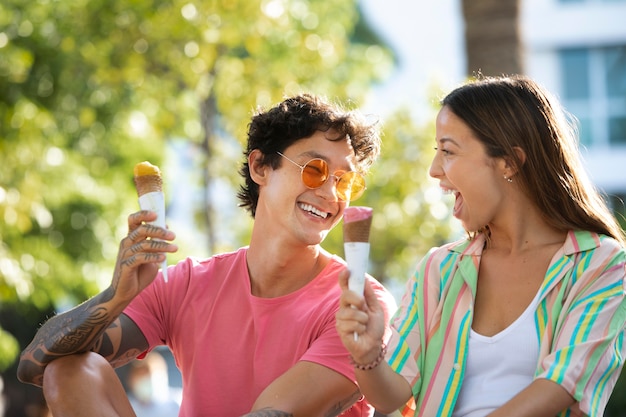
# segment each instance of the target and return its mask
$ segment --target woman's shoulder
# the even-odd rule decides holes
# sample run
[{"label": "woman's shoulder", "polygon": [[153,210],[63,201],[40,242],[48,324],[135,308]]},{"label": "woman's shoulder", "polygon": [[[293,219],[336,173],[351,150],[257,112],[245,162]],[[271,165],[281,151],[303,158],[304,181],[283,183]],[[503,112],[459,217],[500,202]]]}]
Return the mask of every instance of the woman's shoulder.
[{"label": "woman's shoulder", "polygon": [[572,230],[568,233],[568,237],[565,244],[566,252],[579,252],[592,251],[596,252],[621,254],[623,257],[626,253],[626,248],[616,239],[607,235],[589,231],[576,230]]},{"label": "woman's shoulder", "polygon": [[427,257],[448,256],[450,253],[467,255],[480,254],[484,246],[485,239],[482,235],[478,235],[472,238],[468,237],[464,237],[448,242],[444,243],[439,246],[432,247],[428,252]]}]

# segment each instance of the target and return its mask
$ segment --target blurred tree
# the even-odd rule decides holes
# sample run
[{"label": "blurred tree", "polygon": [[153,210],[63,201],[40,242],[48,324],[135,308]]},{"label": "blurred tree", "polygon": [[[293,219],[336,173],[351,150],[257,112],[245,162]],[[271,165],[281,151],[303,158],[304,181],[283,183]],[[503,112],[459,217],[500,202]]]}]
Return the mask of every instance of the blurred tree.
[{"label": "blurred tree", "polygon": [[[355,107],[364,99],[370,85],[391,72],[393,56],[362,19],[354,0],[209,0],[202,1],[116,0],[78,0],[73,2],[6,0],[0,4],[0,260],[0,365],[14,410],[32,392],[23,384],[15,385],[14,358],[32,337],[37,325],[56,312],[73,306],[109,284],[119,241],[125,234],[127,214],[138,209],[131,175],[134,164],[145,159],[160,165],[166,163],[166,141],[183,140],[194,150],[194,161],[205,174],[202,184],[184,184],[166,176],[166,187],[205,192],[196,219],[198,229],[208,236],[208,254],[225,248],[215,232],[223,229],[245,241],[249,223],[239,219],[249,216],[232,204],[238,218],[228,225],[214,220],[210,190],[218,178],[234,189],[239,183],[238,171],[248,119],[256,107],[273,104],[286,96],[306,90],[334,98]],[[383,280],[395,277],[404,280],[413,263],[434,243],[444,240],[449,224],[437,196],[425,182],[433,134],[420,134],[404,111],[387,121],[383,156],[372,172],[364,203],[376,208],[371,272]],[[342,254],[340,228],[336,228],[327,245]],[[25,415],[21,408],[13,415]]]},{"label": "blurred tree", "polygon": [[357,103],[362,100],[370,84],[385,75],[392,66],[391,54],[363,23],[355,1],[253,0],[160,1],[78,0],[73,2],[6,0],[0,4],[0,217],[0,326],[0,370],[13,363],[18,351],[33,336],[37,322],[94,294],[109,283],[119,240],[125,233],[126,215],[137,208],[131,177],[134,164],[142,160],[163,164],[166,139],[181,138],[197,144],[208,179],[218,176],[236,181],[240,154],[223,156],[219,140],[243,140],[247,121],[255,107],[276,102],[285,95],[306,90]]}]

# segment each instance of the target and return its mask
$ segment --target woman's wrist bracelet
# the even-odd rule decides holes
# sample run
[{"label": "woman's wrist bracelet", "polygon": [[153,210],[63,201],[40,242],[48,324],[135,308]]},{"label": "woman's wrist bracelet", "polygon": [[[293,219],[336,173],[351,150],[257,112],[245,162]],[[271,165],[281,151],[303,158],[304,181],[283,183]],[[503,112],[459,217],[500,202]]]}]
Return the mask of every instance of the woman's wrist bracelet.
[{"label": "woman's wrist bracelet", "polygon": [[355,369],[363,370],[366,371],[371,370],[377,367],[382,361],[385,357],[387,350],[387,346],[383,343],[379,354],[375,360],[367,364],[360,364],[354,361],[354,360],[351,356],[351,362]]}]

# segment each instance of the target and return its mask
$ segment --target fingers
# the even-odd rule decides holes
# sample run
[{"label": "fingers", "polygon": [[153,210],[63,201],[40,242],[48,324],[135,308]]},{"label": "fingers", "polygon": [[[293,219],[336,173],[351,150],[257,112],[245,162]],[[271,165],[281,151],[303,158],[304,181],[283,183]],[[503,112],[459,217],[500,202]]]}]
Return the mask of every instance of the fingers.
[{"label": "fingers", "polygon": [[374,289],[369,279],[365,283],[363,295],[357,293],[348,289],[349,272],[347,268],[339,273],[339,284],[342,290],[339,308],[336,314],[336,328],[344,345],[354,357],[368,356],[372,351],[380,348],[380,342],[384,333],[384,313]]},{"label": "fingers", "polygon": [[339,280],[339,285],[342,291],[340,301],[342,306],[352,306],[356,308],[363,309],[365,301],[363,296],[349,289],[348,282],[350,275],[350,271],[346,268],[339,272],[338,278]]},{"label": "fingers", "polygon": [[120,262],[122,268],[128,267],[135,268],[139,266],[144,264],[155,263],[160,263],[166,259],[166,255],[163,253],[149,253],[143,252],[141,253],[137,253],[121,259]]},{"label": "fingers", "polygon": [[[171,240],[174,238],[174,234],[170,232],[165,228],[160,228],[152,224],[157,218],[157,213],[153,211],[146,210],[142,210],[131,214],[128,218],[128,225],[129,233],[144,225],[149,225],[155,227],[154,232],[158,230],[162,229],[164,234],[163,236],[153,236],[156,238],[161,238],[165,240]],[[171,237],[167,237],[168,234],[171,234]]]},{"label": "fingers", "polygon": [[148,239],[154,239],[170,241],[175,239],[175,234],[167,229],[150,223],[157,219],[157,214],[152,211],[143,210],[132,214],[128,218],[128,222],[129,232],[126,239],[124,239],[125,247],[128,247],[138,242]]},{"label": "fingers", "polygon": [[336,314],[336,328],[347,348],[353,342],[355,333],[360,334],[366,332],[369,320],[368,308],[362,295],[356,293],[348,288],[348,282],[350,274],[349,270],[345,268],[338,274],[339,285],[342,290],[339,302],[339,309]]},{"label": "fingers", "polygon": [[336,325],[338,332],[352,335],[354,332],[363,333],[367,328],[369,317],[367,313],[361,310],[355,308],[342,306],[336,313]]},{"label": "fingers", "polygon": [[129,234],[120,242],[120,252],[118,256],[118,261],[121,267],[136,267],[143,264],[162,262],[166,257],[165,252],[171,253],[177,251],[177,246],[168,241],[175,239],[175,235],[172,231],[147,222],[155,221],[157,215],[155,212],[144,210],[131,214],[128,218]]},{"label": "fingers", "polygon": [[142,210],[129,215],[128,220],[129,230],[132,230],[141,225],[142,223],[147,222],[155,221],[158,217],[157,213],[152,211],[146,210]]}]

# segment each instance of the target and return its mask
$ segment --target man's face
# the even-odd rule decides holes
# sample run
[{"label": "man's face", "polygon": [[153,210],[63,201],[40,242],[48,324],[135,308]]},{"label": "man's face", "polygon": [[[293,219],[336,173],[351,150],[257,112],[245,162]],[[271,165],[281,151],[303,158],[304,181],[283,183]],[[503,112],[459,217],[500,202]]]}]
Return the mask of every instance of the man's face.
[{"label": "man's face", "polygon": [[[298,241],[307,245],[319,244],[333,227],[339,222],[348,203],[340,199],[337,193],[337,178],[347,171],[354,171],[354,152],[347,138],[336,141],[327,140],[327,133],[318,131],[311,137],[297,141],[282,152],[286,158],[282,160],[280,167],[274,170],[268,169],[267,181],[260,186],[260,195],[255,222],[262,218],[266,219],[272,217],[277,224],[277,230],[282,230],[294,236]],[[316,157],[327,163],[331,177],[318,188],[310,188],[302,181],[302,170],[298,165],[303,166]]]}]

